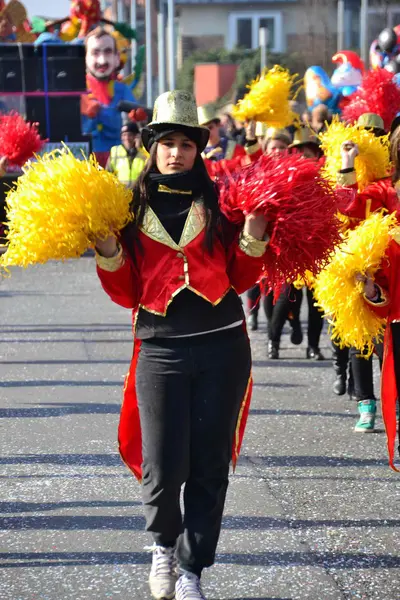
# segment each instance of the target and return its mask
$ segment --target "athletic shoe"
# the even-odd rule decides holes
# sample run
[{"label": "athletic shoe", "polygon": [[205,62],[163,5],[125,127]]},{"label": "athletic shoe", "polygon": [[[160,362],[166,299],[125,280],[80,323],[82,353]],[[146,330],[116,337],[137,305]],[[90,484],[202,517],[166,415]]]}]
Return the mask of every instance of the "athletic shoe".
[{"label": "athletic shoe", "polygon": [[191,573],[185,572],[178,580],[176,584],[175,593],[175,600],[206,600],[201,588],[200,578],[195,575]]},{"label": "athletic shoe", "polygon": [[175,547],[164,547],[155,545],[150,548],[153,554],[152,561],[152,565],[149,577],[149,585],[152,596],[157,600],[172,600],[175,596],[175,586],[178,579],[177,562],[175,554]]},{"label": "athletic shoe", "polygon": [[372,399],[366,399],[368,400],[358,401],[358,408],[360,417],[354,429],[355,432],[373,432],[375,423],[376,413],[376,400]]}]

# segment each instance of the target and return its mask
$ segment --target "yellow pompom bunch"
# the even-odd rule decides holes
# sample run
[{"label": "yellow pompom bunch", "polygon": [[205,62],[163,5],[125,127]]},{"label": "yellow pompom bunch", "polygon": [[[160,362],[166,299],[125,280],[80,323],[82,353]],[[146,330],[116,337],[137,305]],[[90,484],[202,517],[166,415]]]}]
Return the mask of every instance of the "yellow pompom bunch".
[{"label": "yellow pompom bunch", "polygon": [[338,172],[341,168],[341,144],[349,140],[355,143],[359,146],[359,154],[355,160],[355,167],[359,191],[362,191],[369,184],[375,180],[386,177],[390,172],[390,146],[388,136],[377,137],[370,131],[362,127],[355,125],[347,125],[337,119],[335,119],[324,133],[320,134],[321,148],[325,155],[326,161],[322,171],[323,176],[335,186]]},{"label": "yellow pompom bunch", "polygon": [[111,232],[121,230],[132,218],[129,210],[132,194],[110,173],[100,168],[94,156],[84,160],[76,159],[67,148],[46,154],[35,162],[28,163],[15,188],[7,194],[8,246],[7,252],[0,258],[0,266],[26,266],[54,259],[62,260],[78,257],[99,238],[106,238]]},{"label": "yellow pompom bunch", "polygon": [[307,269],[302,277],[300,274],[294,282],[293,280],[293,284],[295,288],[299,290],[306,286],[308,288],[312,290],[315,282],[315,275],[309,271]]},{"label": "yellow pompom bunch", "polygon": [[299,117],[291,110],[289,102],[292,98],[292,88],[296,79],[297,75],[291,75],[289,71],[281,66],[275,65],[272,69],[266,70],[256,79],[249,86],[249,91],[243,99],[239,100],[237,104],[233,109],[232,113],[235,118],[242,121],[248,121],[253,120],[265,123],[270,127],[280,128],[284,128],[292,124]]},{"label": "yellow pompom bunch", "polygon": [[374,213],[360,225],[353,230],[346,232],[343,244],[336,250],[329,265],[319,273],[315,281],[314,290],[316,301],[330,321],[330,328],[332,337],[339,340],[341,347],[352,346],[361,350],[367,348],[366,357],[373,352],[373,340],[382,338],[385,324],[385,320],[377,316],[369,307],[363,296],[363,284],[356,281],[355,276],[359,273],[363,275],[373,276],[379,267],[384,256],[397,222],[395,214],[385,216],[380,213]]}]

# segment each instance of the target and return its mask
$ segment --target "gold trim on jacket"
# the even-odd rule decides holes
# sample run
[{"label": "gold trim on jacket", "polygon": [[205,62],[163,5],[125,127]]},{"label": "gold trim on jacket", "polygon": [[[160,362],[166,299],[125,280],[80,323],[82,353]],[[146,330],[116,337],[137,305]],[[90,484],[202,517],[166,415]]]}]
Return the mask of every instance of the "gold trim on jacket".
[{"label": "gold trim on jacket", "polygon": [[179,243],[179,245],[173,240],[164,227],[154,211],[147,205],[145,211],[143,222],[140,229],[144,234],[150,238],[175,250],[180,251],[197,237],[205,227],[206,223],[205,212],[205,208],[202,200],[198,200],[193,202],[186,220]]}]

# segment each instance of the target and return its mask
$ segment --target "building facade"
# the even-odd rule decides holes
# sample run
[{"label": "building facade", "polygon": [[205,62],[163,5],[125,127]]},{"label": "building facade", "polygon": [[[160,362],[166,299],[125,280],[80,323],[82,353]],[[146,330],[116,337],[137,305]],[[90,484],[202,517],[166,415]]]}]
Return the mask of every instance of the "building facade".
[{"label": "building facade", "polygon": [[[221,48],[232,49],[239,46],[250,50],[259,47],[259,31],[261,27],[269,29],[269,50],[274,53],[301,53],[309,64],[314,62],[325,65],[330,62],[330,58],[337,48],[337,0],[176,0],[179,29],[179,57],[181,61],[193,51],[211,48]],[[369,15],[369,38],[371,42],[384,27],[400,24],[400,3],[386,2],[382,0],[370,0]],[[360,12],[360,0],[345,0],[345,48],[358,50],[360,34],[359,22]]]}]

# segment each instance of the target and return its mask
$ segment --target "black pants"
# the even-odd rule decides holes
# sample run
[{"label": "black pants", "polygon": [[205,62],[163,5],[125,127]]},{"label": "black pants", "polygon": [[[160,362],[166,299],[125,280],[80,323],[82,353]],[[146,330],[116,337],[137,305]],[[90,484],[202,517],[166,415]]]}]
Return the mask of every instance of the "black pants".
[{"label": "black pants", "polygon": [[[265,296],[264,305],[267,318],[269,340],[279,345],[285,321],[289,318],[292,323],[300,320],[300,314],[303,297],[303,290],[296,289],[292,284],[284,289],[274,305],[273,302],[273,294],[271,293]],[[308,346],[312,348],[318,348],[323,325],[323,314],[315,305],[315,299],[312,291],[307,288],[308,318]]]},{"label": "black pants", "polygon": [[347,376],[347,371],[349,366],[348,387],[348,392],[358,400],[374,399],[373,370],[372,356],[368,359],[363,358],[359,350],[355,348],[345,348],[341,349],[332,340],[333,360],[334,367],[337,375]]},{"label": "black pants", "polygon": [[324,322],[323,313],[319,308],[315,306],[315,299],[312,290],[307,288],[306,292],[307,296],[308,308],[308,346],[315,349],[319,348],[320,339],[323,327]]},{"label": "black pants", "polygon": [[[136,383],[143,441],[143,497],[147,531],[151,532],[157,545],[173,546],[178,539],[177,556],[181,567],[200,576],[202,569],[213,564],[219,536],[228,482],[229,466],[238,416],[248,383],[251,369],[251,354],[247,336],[241,327],[221,332],[189,338],[159,339],[143,342],[137,366]],[[184,483],[184,516],[182,520],[179,498]]]},{"label": "black pants", "polygon": [[285,322],[288,318],[291,312],[294,318],[299,318],[301,303],[298,307],[299,296],[294,286],[286,286],[274,304],[274,295],[272,291],[263,296],[259,284],[247,291],[248,305],[249,310],[257,314],[259,310],[261,302],[262,302],[267,320],[267,325],[268,339],[279,344]]},{"label": "black pants", "polygon": [[[319,344],[324,322],[323,314],[315,305],[315,299],[312,290],[306,288],[306,293],[308,309],[308,321],[307,325],[308,345],[309,348],[319,348]],[[287,308],[290,320],[294,322],[299,320],[303,298],[303,288],[297,289],[291,284],[289,291],[286,291],[287,304]]]}]

